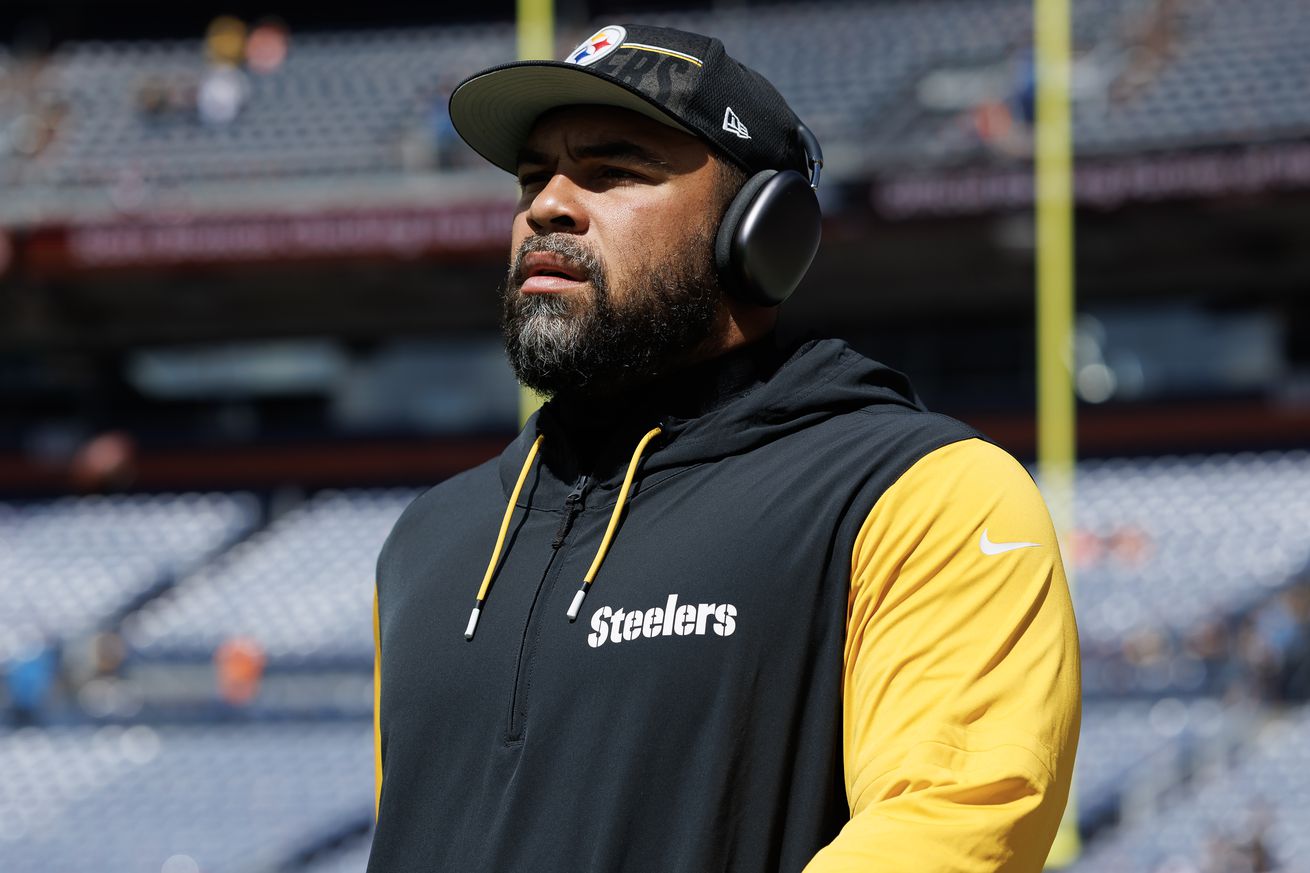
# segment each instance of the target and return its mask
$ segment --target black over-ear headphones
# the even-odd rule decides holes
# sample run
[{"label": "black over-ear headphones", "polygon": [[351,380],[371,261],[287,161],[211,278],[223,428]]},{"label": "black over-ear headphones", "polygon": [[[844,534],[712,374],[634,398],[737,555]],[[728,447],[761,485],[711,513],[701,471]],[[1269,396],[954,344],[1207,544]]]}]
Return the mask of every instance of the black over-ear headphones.
[{"label": "black over-ear headphones", "polygon": [[810,169],[809,180],[795,170],[763,170],[750,177],[727,209],[716,236],[715,259],[720,281],[727,292],[739,300],[763,306],[778,306],[792,294],[808,269],[818,249],[821,233],[821,214],[816,193],[823,159],[819,143],[810,130],[802,124],[796,129]]}]

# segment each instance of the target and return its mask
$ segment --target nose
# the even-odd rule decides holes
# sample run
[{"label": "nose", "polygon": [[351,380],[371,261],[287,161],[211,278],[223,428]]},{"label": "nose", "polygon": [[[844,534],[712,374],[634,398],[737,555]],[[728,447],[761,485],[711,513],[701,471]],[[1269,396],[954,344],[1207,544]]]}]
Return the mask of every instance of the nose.
[{"label": "nose", "polygon": [[561,232],[586,233],[588,221],[586,212],[579,198],[582,191],[565,173],[555,173],[533,199],[528,212],[528,221],[535,232]]}]

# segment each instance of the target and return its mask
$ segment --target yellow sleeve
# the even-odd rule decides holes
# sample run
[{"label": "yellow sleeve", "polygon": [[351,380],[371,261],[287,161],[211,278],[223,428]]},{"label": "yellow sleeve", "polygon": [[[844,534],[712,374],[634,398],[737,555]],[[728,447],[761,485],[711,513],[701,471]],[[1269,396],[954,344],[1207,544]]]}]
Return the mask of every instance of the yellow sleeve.
[{"label": "yellow sleeve", "polygon": [[885,492],[864,522],[854,547],[843,680],[844,771],[852,819],[806,868],[806,873],[1041,871],[1069,795],[1080,717],[1079,649],[1069,593],[1049,513],[1025,469],[1003,451],[976,438],[952,444],[926,455]]},{"label": "yellow sleeve", "polygon": [[380,719],[380,663],[381,659],[380,642],[380,629],[377,588],[375,584],[373,599],[373,634],[375,646],[373,677],[373,735],[375,774],[375,820],[380,804],[380,797],[382,785],[382,765]]}]

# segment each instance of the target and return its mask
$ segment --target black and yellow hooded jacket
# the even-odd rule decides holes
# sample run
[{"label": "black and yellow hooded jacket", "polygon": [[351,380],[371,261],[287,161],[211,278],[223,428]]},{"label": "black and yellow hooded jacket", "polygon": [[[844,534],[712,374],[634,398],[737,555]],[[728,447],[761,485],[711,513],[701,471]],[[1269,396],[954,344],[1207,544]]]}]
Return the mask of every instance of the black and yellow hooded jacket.
[{"label": "black and yellow hooded jacket", "polygon": [[1079,718],[1078,649],[1070,601],[1051,522],[1032,481],[1020,465],[958,421],[924,411],[903,377],[834,341],[819,341],[785,354],[768,345],[740,350],[619,401],[582,406],[548,403],[500,457],[443,483],[417,499],[398,521],[379,558],[375,622],[378,639],[378,817],[369,873],[767,872],[1040,870],[1069,792]]}]

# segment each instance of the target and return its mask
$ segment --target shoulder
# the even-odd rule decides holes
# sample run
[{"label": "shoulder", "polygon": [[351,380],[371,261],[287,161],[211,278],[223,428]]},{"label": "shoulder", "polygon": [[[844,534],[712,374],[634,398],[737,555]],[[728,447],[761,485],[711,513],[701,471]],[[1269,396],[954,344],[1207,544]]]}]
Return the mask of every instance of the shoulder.
[{"label": "shoulder", "polygon": [[948,460],[966,468],[975,455],[996,453],[1009,457],[973,427],[951,417],[908,406],[885,404],[858,409],[827,422],[819,435],[826,449],[821,453],[829,459],[842,458],[841,466],[863,478],[865,484],[854,506],[867,508],[885,499],[886,492],[907,476],[933,475]]},{"label": "shoulder", "polygon": [[415,498],[398,519],[397,528],[420,522],[425,518],[472,497],[485,499],[488,489],[494,489],[497,496],[501,490],[498,473],[499,455],[447,479],[428,489]]},{"label": "shoulder", "polygon": [[875,436],[894,443],[904,457],[907,467],[928,454],[957,442],[970,441],[990,445],[979,431],[965,423],[946,415],[902,406],[883,405],[863,408],[850,417],[852,426],[866,436]]},{"label": "shoulder", "polygon": [[435,530],[459,524],[461,519],[481,514],[484,507],[504,509],[504,498],[498,472],[499,455],[477,466],[456,475],[426,490],[411,502],[394,524],[382,547],[379,558],[378,571],[380,578],[386,565],[400,556],[414,543],[430,539]]},{"label": "shoulder", "polygon": [[856,456],[876,453],[879,464],[899,473],[926,454],[948,444],[982,436],[976,429],[952,417],[927,411],[906,374],[863,355],[839,340],[827,340],[802,349],[793,359],[799,362],[793,380],[791,396],[803,395],[800,404],[822,408],[829,415],[819,414],[825,426],[820,428],[825,439],[847,440],[855,442],[864,449]]},{"label": "shoulder", "polygon": [[959,438],[945,442],[922,455],[906,469],[885,495],[891,504],[933,504],[940,511],[961,511],[967,506],[995,508],[1007,505],[1041,505],[1041,499],[1035,483],[1025,467],[1006,451],[978,436],[964,434]]},{"label": "shoulder", "polygon": [[976,437],[946,444],[920,457],[884,492],[863,521],[855,546],[855,562],[866,562],[878,555],[901,562],[911,553],[929,554],[936,567],[957,566],[973,571],[991,567],[1012,570],[1021,565],[1059,560],[1055,532],[1044,500],[1027,469],[1003,449]]}]

